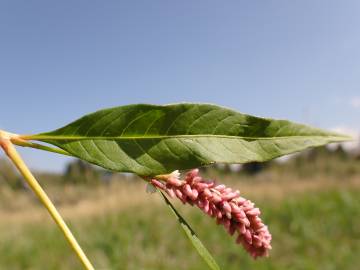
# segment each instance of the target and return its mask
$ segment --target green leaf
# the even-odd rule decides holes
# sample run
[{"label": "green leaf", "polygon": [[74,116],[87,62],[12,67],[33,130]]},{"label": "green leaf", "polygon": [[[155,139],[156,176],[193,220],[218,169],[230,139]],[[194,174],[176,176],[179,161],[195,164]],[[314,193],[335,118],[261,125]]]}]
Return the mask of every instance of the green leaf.
[{"label": "green leaf", "polygon": [[261,162],[312,147],[351,139],[349,137],[283,120],[265,119],[244,114],[222,107],[206,104],[189,104],[183,103],[163,106],[142,104],[124,106],[101,110],[83,117],[55,131],[35,135],[25,136],[24,138],[46,142],[61,148],[72,155],[105,168],[116,171],[129,172],[144,176],[149,176],[167,173],[177,169],[189,169],[213,163],[243,163],[255,161]]},{"label": "green leaf", "polygon": [[206,262],[210,269],[215,270],[220,270],[220,268],[214,259],[209,252],[205,247],[197,236],[196,234],[190,226],[184,219],[177,211],[175,208],[163,193],[160,191],[161,194],[164,199],[165,203],[167,204],[171,211],[177,218],[178,221],[185,233],[188,238],[191,242],[194,247],[205,262]]}]

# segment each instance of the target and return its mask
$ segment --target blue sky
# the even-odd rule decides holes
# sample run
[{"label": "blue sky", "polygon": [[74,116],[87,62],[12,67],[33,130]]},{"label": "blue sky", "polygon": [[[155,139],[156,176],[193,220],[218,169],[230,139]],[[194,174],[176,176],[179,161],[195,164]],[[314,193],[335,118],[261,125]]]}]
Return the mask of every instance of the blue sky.
[{"label": "blue sky", "polygon": [[[0,1],[0,128],[18,133],[35,133],[55,129],[85,114],[102,108],[133,103],[209,102],[231,107],[239,111],[261,116],[287,119],[331,129],[337,127],[359,130],[360,102],[360,1],[305,0],[291,1],[208,1],[201,0],[167,1],[149,0],[139,1],[5,1]],[[61,170],[68,158],[32,150],[20,150],[31,167],[40,170]]]}]

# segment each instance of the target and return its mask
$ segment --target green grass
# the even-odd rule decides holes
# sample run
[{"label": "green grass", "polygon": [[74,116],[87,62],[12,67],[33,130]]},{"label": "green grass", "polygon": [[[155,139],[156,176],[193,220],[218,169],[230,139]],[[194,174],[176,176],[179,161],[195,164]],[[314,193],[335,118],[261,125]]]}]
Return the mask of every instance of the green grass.
[{"label": "green grass", "polygon": [[[273,249],[269,258],[252,260],[239,245],[209,218],[194,208],[180,206],[179,210],[193,227],[224,270],[248,269],[358,269],[360,262],[360,206],[359,191],[355,190],[340,190],[308,192],[289,196],[284,200],[275,199],[268,201],[257,200],[257,204],[262,210],[264,219],[273,235]],[[165,205],[144,203],[139,205],[134,205],[114,213],[105,213],[91,217],[77,218],[71,222],[71,226],[97,269],[155,270],[168,269],[207,269],[183,234],[179,226]],[[69,249],[67,244],[53,224],[48,222],[25,222],[9,226],[0,222],[0,269],[14,270],[19,269],[82,269]]]}]

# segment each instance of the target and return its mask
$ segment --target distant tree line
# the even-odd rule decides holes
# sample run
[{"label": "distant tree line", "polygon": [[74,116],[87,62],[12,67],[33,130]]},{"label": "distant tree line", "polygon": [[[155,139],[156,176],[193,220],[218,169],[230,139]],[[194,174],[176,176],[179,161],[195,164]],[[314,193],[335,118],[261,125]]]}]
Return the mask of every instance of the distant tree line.
[{"label": "distant tree line", "polygon": [[[233,173],[231,174],[255,175],[268,170],[276,170],[291,174],[296,174],[306,177],[316,174],[325,174],[339,176],[347,176],[356,174],[360,175],[360,151],[350,153],[344,150],[342,146],[338,145],[335,149],[330,149],[326,147],[320,147],[311,149],[300,154],[296,154],[286,160],[279,161],[275,160],[274,161],[261,163],[255,162],[239,165],[231,164],[223,164],[215,165],[216,170],[224,174]],[[37,173],[43,185],[54,184],[61,184],[94,185],[108,183],[115,181],[127,179],[133,179],[129,175],[106,171],[100,168],[80,160],[74,160],[66,165],[63,173],[59,174],[49,172],[47,173]],[[15,189],[22,189],[26,188],[21,176],[15,171],[13,167],[8,161],[0,159],[0,187],[5,186]],[[201,170],[206,171],[210,167],[205,167]],[[210,168],[214,169],[214,166]]]}]

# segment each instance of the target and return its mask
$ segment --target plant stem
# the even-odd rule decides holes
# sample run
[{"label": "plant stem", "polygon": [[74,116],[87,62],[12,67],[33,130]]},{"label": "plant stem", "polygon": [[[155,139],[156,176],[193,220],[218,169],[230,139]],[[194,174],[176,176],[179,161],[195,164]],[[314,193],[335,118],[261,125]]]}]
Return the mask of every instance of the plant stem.
[{"label": "plant stem", "polygon": [[37,196],[41,202],[46,208],[53,219],[59,227],[62,232],[67,240],[86,270],[94,270],[94,268],[88,259],[73,235],[63,219],[47,195],[26,165],[10,140],[10,138],[5,138],[0,135],[0,145],[4,151],[7,155],[12,161],[26,180],[28,184]]},{"label": "plant stem", "polygon": [[11,137],[11,142],[16,145],[24,147],[28,147],[32,148],[46,151],[60,154],[69,156],[73,156],[71,154],[64,150],[59,148],[50,147],[45,145],[40,144],[31,142],[21,139],[18,137],[13,137],[12,139]]}]

